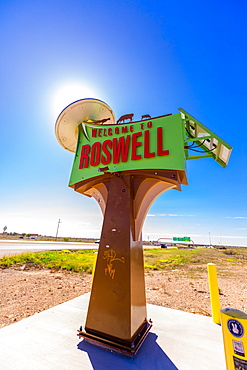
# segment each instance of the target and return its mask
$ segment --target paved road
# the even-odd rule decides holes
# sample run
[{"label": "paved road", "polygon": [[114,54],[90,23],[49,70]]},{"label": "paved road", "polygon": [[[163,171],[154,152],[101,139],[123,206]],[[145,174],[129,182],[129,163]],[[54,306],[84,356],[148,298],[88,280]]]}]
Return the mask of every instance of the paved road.
[{"label": "paved road", "polygon": [[[38,252],[52,250],[70,250],[93,249],[98,249],[99,245],[98,243],[90,243],[68,242],[58,242],[40,241],[14,240],[16,241],[10,240],[0,240],[0,258],[6,256],[20,254],[28,252]],[[145,244],[144,248],[160,248],[160,246],[146,246]]]},{"label": "paved road", "polygon": [[31,241],[15,240],[17,241],[7,240],[0,240],[0,257],[24,253],[27,252],[38,252],[50,250],[62,250],[67,249],[65,250],[90,249],[98,249],[99,244],[89,243],[81,243],[65,242]]}]

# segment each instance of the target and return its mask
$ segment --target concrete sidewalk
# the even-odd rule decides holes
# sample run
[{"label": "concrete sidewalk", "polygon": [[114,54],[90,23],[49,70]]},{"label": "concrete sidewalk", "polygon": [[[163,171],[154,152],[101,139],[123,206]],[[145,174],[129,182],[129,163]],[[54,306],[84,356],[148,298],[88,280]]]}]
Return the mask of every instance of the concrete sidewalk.
[{"label": "concrete sidewalk", "polygon": [[221,327],[213,323],[211,318],[153,305],[147,305],[148,315],[153,321],[153,326],[147,338],[134,358],[130,358],[103,350],[83,341],[76,335],[80,325],[84,325],[87,309],[89,294],[87,294],[47,310],[16,323],[0,329],[0,368],[5,370],[12,369],[24,370],[77,369],[113,370],[144,369],[153,370],[157,369],[180,370],[225,370],[225,362]]}]

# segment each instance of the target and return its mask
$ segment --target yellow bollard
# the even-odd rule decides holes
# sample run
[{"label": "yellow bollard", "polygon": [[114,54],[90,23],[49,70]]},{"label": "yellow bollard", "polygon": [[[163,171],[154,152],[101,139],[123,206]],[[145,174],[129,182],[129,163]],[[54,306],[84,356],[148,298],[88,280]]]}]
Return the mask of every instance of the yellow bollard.
[{"label": "yellow bollard", "polygon": [[221,319],[223,336],[224,342],[224,346],[226,362],[226,366],[227,370],[234,370],[238,369],[242,370],[247,369],[247,314],[241,311],[234,309],[229,308],[221,309]]},{"label": "yellow bollard", "polygon": [[220,324],[220,301],[218,284],[216,268],[216,265],[212,263],[208,263],[207,265],[208,275],[208,280],[210,293],[210,297],[212,316],[213,322],[217,324]]}]

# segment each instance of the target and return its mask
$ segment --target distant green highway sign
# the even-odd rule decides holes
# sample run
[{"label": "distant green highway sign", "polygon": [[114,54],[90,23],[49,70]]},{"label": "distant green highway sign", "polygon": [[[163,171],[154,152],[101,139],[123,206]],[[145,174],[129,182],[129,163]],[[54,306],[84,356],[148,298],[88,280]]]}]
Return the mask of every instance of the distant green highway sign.
[{"label": "distant green highway sign", "polygon": [[173,241],[191,241],[191,238],[189,237],[173,237]]}]

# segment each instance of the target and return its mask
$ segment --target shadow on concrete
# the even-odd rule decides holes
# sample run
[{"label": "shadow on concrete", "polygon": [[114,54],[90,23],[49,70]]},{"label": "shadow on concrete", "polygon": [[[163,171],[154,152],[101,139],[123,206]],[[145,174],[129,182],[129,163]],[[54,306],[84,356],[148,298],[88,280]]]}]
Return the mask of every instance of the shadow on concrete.
[{"label": "shadow on concrete", "polygon": [[158,344],[156,341],[157,337],[154,333],[149,333],[145,341],[142,345],[135,357],[131,358],[124,356],[120,354],[113,353],[98,347],[84,340],[83,340],[77,344],[78,349],[87,353],[91,362],[93,369],[98,370],[108,370],[112,369],[125,370],[133,369],[154,370],[178,370],[178,369],[169,358]]}]

